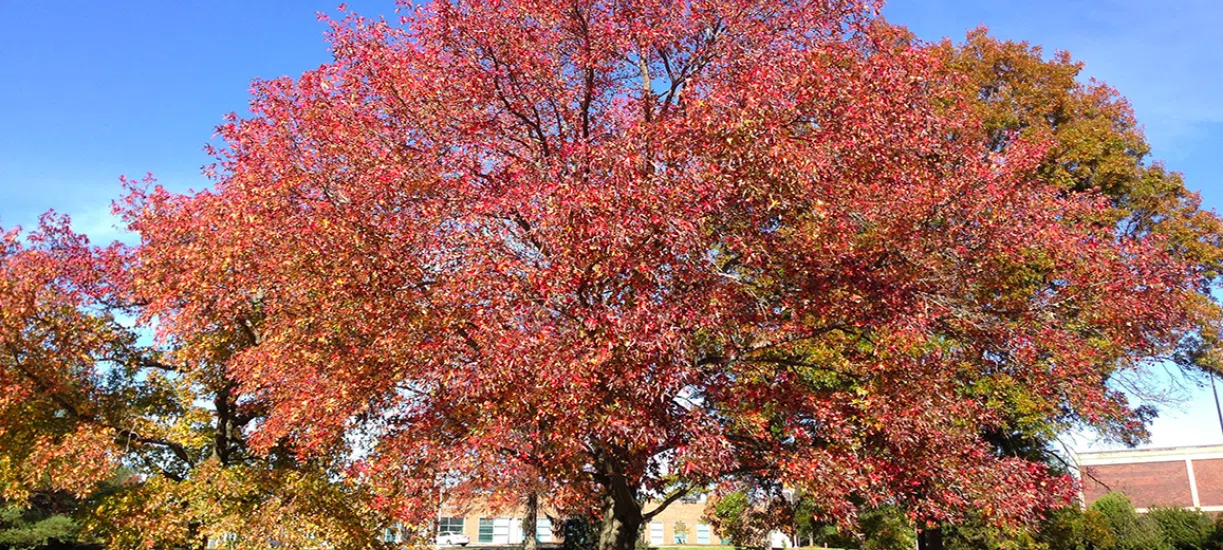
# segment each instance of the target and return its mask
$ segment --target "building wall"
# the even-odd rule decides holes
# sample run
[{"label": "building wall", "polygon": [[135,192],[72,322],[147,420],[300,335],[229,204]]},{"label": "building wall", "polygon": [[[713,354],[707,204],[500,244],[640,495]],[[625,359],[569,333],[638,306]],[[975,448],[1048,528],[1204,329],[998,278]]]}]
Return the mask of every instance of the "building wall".
[{"label": "building wall", "polygon": [[[520,544],[522,540],[522,519],[524,515],[521,509],[493,509],[475,505],[457,509],[444,509],[442,515],[445,521],[449,522],[456,518],[462,518],[463,522],[462,532],[469,538],[471,546],[495,546]],[[542,542],[561,542],[560,529],[558,525],[555,533],[550,533],[552,527],[547,519],[549,511],[541,509],[538,514],[541,523],[548,524],[547,530],[540,535],[552,535],[547,537],[541,536]],[[481,519],[492,521],[494,541],[481,541],[480,536]]]},{"label": "building wall", "polygon": [[1090,466],[1084,469],[1084,495],[1089,504],[1110,491],[1123,492],[1138,508],[1147,508],[1155,506],[1168,507],[1194,507],[1185,460],[1178,461]]},{"label": "building wall", "polygon": [[[705,507],[704,502],[689,502],[679,501],[672,504],[643,526],[643,539],[652,546],[674,546],[682,544],[675,542],[677,523],[682,522],[687,530],[685,546],[721,545],[722,541],[715,529],[701,520]],[[464,509],[445,509],[442,514],[444,518],[463,517],[463,532],[470,540],[470,546],[498,546],[508,544],[513,545],[521,542],[521,523],[523,515],[522,511],[513,509],[503,510],[482,509],[478,506],[471,506]],[[508,537],[498,536],[493,542],[481,541],[479,530],[481,518],[492,521],[499,527],[498,534],[502,531],[501,526],[509,527]],[[561,543],[563,536],[561,525],[554,525],[551,540],[546,542]],[[661,544],[655,543],[656,537],[651,537],[658,532],[660,523],[663,540]],[[700,542],[698,535],[708,532],[708,542]],[[651,510],[656,503],[646,504],[646,511]],[[539,517],[545,517],[543,509]]]},{"label": "building wall", "polygon": [[[682,545],[718,545],[723,544],[716,530],[701,520],[705,507],[705,503],[699,502],[686,502],[680,501],[674,503],[653,518],[650,523],[661,523],[664,541],[661,545],[654,542],[651,538],[653,526],[647,524],[643,530],[645,539],[652,546],[665,546],[680,545],[675,538],[676,532],[675,527],[678,522],[682,522],[687,530],[687,542]],[[709,541],[704,543],[698,542],[698,532],[702,530],[702,526],[708,529]],[[647,506],[648,511],[653,506]]]},{"label": "building wall", "polygon": [[1174,507],[1197,508],[1207,511],[1223,512],[1223,446],[1204,446],[1175,448],[1085,453],[1078,457],[1084,504],[1089,505],[1108,492],[1124,493],[1141,512],[1153,507]]},{"label": "building wall", "polygon": [[1195,470],[1195,478],[1200,500],[1203,506],[1223,506],[1223,457],[1203,460],[1193,460],[1193,466]]}]

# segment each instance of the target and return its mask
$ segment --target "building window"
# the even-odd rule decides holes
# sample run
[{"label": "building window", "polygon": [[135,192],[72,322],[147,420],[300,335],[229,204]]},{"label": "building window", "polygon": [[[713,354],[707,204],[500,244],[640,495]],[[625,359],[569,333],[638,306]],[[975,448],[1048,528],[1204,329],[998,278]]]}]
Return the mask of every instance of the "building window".
[{"label": "building window", "polygon": [[708,524],[698,523],[697,525],[696,532],[697,544],[704,545],[710,544],[710,527]]},{"label": "building window", "polygon": [[210,539],[207,545],[207,548],[219,548],[233,546],[237,541],[239,536],[235,533],[223,533],[217,537]]},{"label": "building window", "polygon": [[536,534],[537,542],[548,543],[552,542],[552,524],[550,519],[546,517],[537,518]]},{"label": "building window", "polygon": [[681,521],[676,521],[673,527],[673,544],[680,545],[687,544],[688,540],[687,538],[688,532],[686,524]]},{"label": "building window", "polygon": [[494,518],[493,527],[493,542],[496,544],[516,544],[522,542],[522,536],[521,521],[506,517]]},{"label": "building window", "polygon": [[664,526],[663,522],[651,522],[649,526],[649,540],[651,545],[655,546],[659,546],[665,543],[664,536]]},{"label": "building window", "polygon": [[478,535],[477,541],[480,543],[493,543],[494,525],[493,520],[490,518],[479,518]]},{"label": "building window", "polygon": [[461,517],[442,517],[439,522],[439,534],[461,534],[464,532],[465,522],[465,518]]}]

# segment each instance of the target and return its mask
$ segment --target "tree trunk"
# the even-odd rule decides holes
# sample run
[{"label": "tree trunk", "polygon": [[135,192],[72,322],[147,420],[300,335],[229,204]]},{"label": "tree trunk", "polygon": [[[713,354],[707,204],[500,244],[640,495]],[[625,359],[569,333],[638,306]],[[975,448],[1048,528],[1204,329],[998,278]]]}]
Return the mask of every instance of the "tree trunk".
[{"label": "tree trunk", "polygon": [[633,550],[640,535],[643,522],[641,505],[637,501],[636,492],[622,475],[610,475],[605,483],[604,508],[604,515],[599,537],[598,550]]},{"label": "tree trunk", "polygon": [[538,516],[538,494],[534,491],[530,491],[527,496],[525,504],[525,510],[522,521],[523,545],[524,550],[538,550],[537,520]]},{"label": "tree trunk", "polygon": [[944,550],[943,539],[941,529],[935,528],[919,532],[918,539],[918,550]]}]

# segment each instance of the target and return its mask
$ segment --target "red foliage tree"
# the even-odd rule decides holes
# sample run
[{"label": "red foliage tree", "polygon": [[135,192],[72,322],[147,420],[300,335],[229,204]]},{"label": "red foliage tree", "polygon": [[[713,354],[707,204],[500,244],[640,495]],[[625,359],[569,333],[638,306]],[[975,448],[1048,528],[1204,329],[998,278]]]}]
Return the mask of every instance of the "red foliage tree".
[{"label": "red foliage tree", "polygon": [[353,16],[333,24],[334,62],[299,77],[257,83],[250,116],[223,125],[216,189],[188,195],[138,189],[127,198],[127,219],[143,238],[133,282],[165,337],[183,339],[214,331],[243,331],[252,343],[227,361],[244,394],[270,406],[252,444],[294,449],[303,458],[360,443],[354,470],[381,488],[386,509],[406,519],[429,517],[439,478],[458,484],[450,494],[546,479],[563,503],[596,503],[603,515],[601,548],[630,549],[642,523],[689,490],[734,477],[800,488],[840,516],[885,501],[935,521],[969,506],[1000,519],[1027,520],[1068,489],[1038,464],[997,456],[981,434],[1022,422],[1113,424],[1133,421],[1124,399],[1104,385],[1113,372],[1171,352],[1195,324],[1189,304],[1200,277],[1152,236],[1128,237],[1103,221],[1108,202],[1090,192],[1068,193],[1033,176],[1045,152],[1040,143],[1017,143],[991,153],[958,83],[933,52],[877,20],[873,3],[862,0],[452,1],[409,7],[400,25]]}]

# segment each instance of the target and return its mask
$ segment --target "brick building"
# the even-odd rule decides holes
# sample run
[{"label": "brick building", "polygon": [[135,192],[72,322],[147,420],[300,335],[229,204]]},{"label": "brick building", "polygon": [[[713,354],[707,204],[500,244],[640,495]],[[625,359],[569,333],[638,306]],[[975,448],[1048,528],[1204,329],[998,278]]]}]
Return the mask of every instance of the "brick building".
[{"label": "brick building", "polygon": [[[703,497],[677,501],[661,512],[644,528],[645,539],[651,547],[680,545],[718,545],[723,544],[714,528],[701,520],[706,505]],[[682,525],[686,532],[677,532],[676,525]]]},{"label": "brick building", "polygon": [[1198,508],[1210,512],[1223,512],[1223,445],[1082,453],[1077,458],[1083,489],[1083,501],[1086,506],[1110,491],[1124,493],[1140,512],[1153,507],[1171,507]]},{"label": "brick building", "polygon": [[[721,545],[722,541],[713,527],[701,519],[705,508],[704,496],[674,502],[643,527],[643,539],[653,547],[668,546]],[[461,514],[455,511],[444,511],[439,521],[439,532],[454,532],[466,534],[471,542],[471,546],[499,546],[520,544],[523,540],[522,513],[513,511],[491,511],[474,508]],[[537,538],[542,543],[560,543],[563,535],[560,525],[554,526],[541,509],[537,525]]]}]

